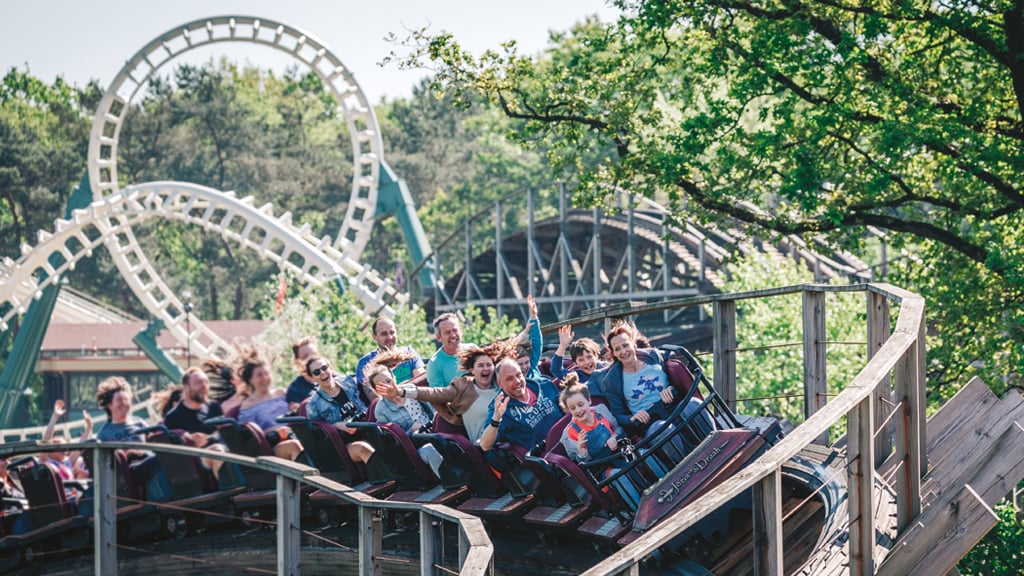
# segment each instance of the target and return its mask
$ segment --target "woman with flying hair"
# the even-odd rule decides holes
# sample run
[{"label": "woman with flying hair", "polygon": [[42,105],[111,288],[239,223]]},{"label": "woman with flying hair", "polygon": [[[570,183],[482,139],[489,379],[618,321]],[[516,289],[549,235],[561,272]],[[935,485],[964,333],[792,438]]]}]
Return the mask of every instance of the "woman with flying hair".
[{"label": "woman with flying hair", "polygon": [[453,425],[466,427],[468,438],[474,442],[480,437],[487,420],[488,407],[500,391],[494,379],[494,364],[503,358],[514,355],[514,349],[506,342],[495,342],[483,348],[473,347],[459,354],[459,367],[465,373],[453,379],[447,387],[421,387],[410,384],[397,386],[392,382],[384,382],[376,387],[377,393],[390,399],[405,398],[429,402],[441,417]]},{"label": "woman with flying hair", "polygon": [[262,428],[276,456],[294,461],[305,451],[302,445],[294,436],[294,432],[288,427],[277,423],[276,418],[290,412],[284,388],[274,387],[270,363],[258,348],[251,346],[240,346],[234,367],[242,382],[244,391],[247,395],[241,403],[237,419],[239,423],[253,422]]}]

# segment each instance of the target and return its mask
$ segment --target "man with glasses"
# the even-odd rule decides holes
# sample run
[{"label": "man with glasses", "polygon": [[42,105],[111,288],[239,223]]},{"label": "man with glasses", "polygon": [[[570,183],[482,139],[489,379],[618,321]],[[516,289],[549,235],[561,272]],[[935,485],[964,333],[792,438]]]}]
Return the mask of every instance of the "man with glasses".
[{"label": "man with glasses", "polygon": [[365,367],[380,354],[396,351],[401,351],[409,354],[413,357],[397,365],[392,371],[397,383],[401,383],[412,379],[425,371],[423,361],[419,354],[410,346],[397,347],[397,331],[395,323],[388,317],[377,317],[371,327],[373,340],[377,343],[378,347],[361,357],[356,367],[356,382],[362,387],[365,383]]}]

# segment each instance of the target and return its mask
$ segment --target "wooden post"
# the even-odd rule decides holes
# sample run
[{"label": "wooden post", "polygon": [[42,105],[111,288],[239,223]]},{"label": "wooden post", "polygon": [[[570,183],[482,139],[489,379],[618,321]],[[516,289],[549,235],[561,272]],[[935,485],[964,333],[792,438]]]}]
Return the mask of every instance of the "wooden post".
[{"label": "wooden post", "polygon": [[358,545],[359,563],[359,574],[364,575],[371,575],[376,573],[376,561],[374,550],[380,548],[380,533],[375,533],[377,510],[362,504],[358,509],[359,533]]},{"label": "wooden post", "polygon": [[874,472],[874,440],[873,436],[874,424],[874,404],[870,395],[848,413],[848,441],[847,458],[849,513],[849,555],[851,576],[867,576],[875,574],[874,555],[875,539],[873,494]]},{"label": "wooden post", "polygon": [[753,494],[754,572],[755,576],[781,576],[783,572],[783,538],[781,486],[781,468],[775,468],[774,472],[767,475],[759,483],[755,484]]},{"label": "wooden post", "polygon": [[912,346],[896,365],[894,383],[895,398],[899,405],[900,411],[895,421],[895,441],[896,461],[902,464],[893,480],[897,503],[897,529],[901,534],[921,512],[921,472],[923,457],[920,428],[924,406],[917,389],[924,386],[919,383],[918,366],[918,346]]},{"label": "wooden post", "polygon": [[[461,574],[461,572],[465,566],[466,559],[467,559],[471,548],[469,539],[466,533],[464,526],[459,526],[458,534],[459,560],[458,568]],[[439,530],[443,530],[443,525],[439,524]]]},{"label": "wooden post", "polygon": [[113,450],[97,448],[93,450],[93,464],[92,471],[94,495],[94,562],[95,574],[99,575],[116,574],[118,565],[117,556],[117,530],[116,471]]},{"label": "wooden post", "polygon": [[296,576],[300,574],[301,534],[300,486],[298,481],[278,473],[276,479],[277,533],[277,571],[279,576]]},{"label": "wooden post", "polygon": [[736,305],[734,300],[723,300],[714,301],[713,313],[714,317],[713,348],[714,354],[713,383],[716,391],[735,413],[737,407],[736,368]]},{"label": "wooden post", "polygon": [[[803,341],[804,365],[805,419],[809,418],[827,403],[826,358],[826,345],[827,335],[825,323],[825,292],[804,290],[803,295]],[[823,445],[828,445],[828,434],[825,433],[820,437],[813,442]]]},{"label": "wooden post", "polygon": [[[888,298],[883,295],[870,291],[866,291],[868,359],[873,357],[889,337],[891,330],[890,310]],[[873,393],[873,400],[875,404],[877,422],[886,422],[893,409],[892,403],[891,380],[890,376],[884,376]],[[890,420],[876,435],[875,458],[875,464],[876,468],[884,462],[893,448],[893,424]]]},{"label": "wooden post", "polygon": [[439,560],[440,555],[438,551],[437,540],[434,528],[432,524],[433,517],[425,510],[421,510],[419,514],[420,530],[420,574],[424,576],[435,574],[434,564]]}]

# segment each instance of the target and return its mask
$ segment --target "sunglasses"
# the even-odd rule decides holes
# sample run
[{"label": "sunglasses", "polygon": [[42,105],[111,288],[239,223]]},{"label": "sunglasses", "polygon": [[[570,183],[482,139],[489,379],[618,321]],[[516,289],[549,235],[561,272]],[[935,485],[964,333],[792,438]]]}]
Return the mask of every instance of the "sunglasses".
[{"label": "sunglasses", "polygon": [[313,369],[312,369],[310,373],[314,376],[318,376],[322,373],[326,373],[329,369],[329,365],[323,365],[325,366]]}]

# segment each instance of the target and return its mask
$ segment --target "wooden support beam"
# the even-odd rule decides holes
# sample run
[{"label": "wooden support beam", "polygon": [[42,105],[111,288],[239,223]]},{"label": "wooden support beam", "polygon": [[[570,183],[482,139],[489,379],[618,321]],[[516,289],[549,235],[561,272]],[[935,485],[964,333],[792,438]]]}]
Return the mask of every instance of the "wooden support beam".
[{"label": "wooden support beam", "polygon": [[359,534],[358,543],[359,565],[359,574],[364,575],[378,574],[376,557],[373,551],[380,548],[382,535],[376,529],[380,527],[377,521],[379,510],[368,506],[360,506],[358,510]]},{"label": "wooden support beam", "polygon": [[[825,320],[825,292],[803,290],[803,334],[805,418],[809,418],[824,406],[827,402],[826,357],[826,346],[827,336]],[[829,441],[828,432],[816,439],[815,444],[828,445]]]},{"label": "wooden support beam", "polygon": [[113,450],[96,448],[92,451],[93,457],[92,474],[94,495],[94,564],[95,574],[100,575],[116,574],[118,565],[117,556],[117,533],[116,470]]},{"label": "wooden support beam", "polygon": [[[875,292],[866,291],[868,359],[872,358],[888,338],[891,332],[891,318],[888,298]],[[877,422],[887,422],[876,435],[875,460],[876,467],[881,465],[893,450],[893,434],[894,426],[892,422],[887,420],[893,409],[891,385],[891,378],[884,377],[873,394],[875,405]]]},{"label": "wooden support beam", "polygon": [[713,372],[714,379],[713,384],[716,391],[735,413],[737,400],[736,376],[736,304],[734,300],[715,300],[713,307],[714,321],[713,340],[713,349],[715,357]]},{"label": "wooden support beam", "polygon": [[895,420],[895,460],[902,463],[897,471],[893,483],[896,494],[897,508],[897,529],[901,534],[921,512],[921,464],[924,459],[922,440],[920,436],[923,426],[920,422],[925,418],[924,406],[918,393],[917,387],[924,384],[919,380],[917,355],[920,349],[916,346],[909,348],[895,366],[894,397],[900,408]]},{"label": "wooden support beam", "polygon": [[874,524],[874,460],[873,456],[874,444],[873,432],[874,428],[874,404],[870,395],[848,414],[848,443],[847,454],[849,517],[849,538],[850,576],[868,576],[874,574],[875,529]]},{"label": "wooden support beam", "polygon": [[277,534],[277,572],[279,576],[298,576],[300,572],[301,544],[301,517],[300,482],[280,474],[276,478]]},{"label": "wooden support beam", "polygon": [[929,507],[922,515],[898,541],[877,572],[877,576],[903,576],[907,574],[944,574],[954,567],[964,553],[976,544],[999,520],[998,516],[982,499],[970,485],[965,485],[955,496],[945,498]]},{"label": "wooden support beam", "polygon": [[433,518],[426,510],[421,510],[419,514],[420,530],[420,574],[424,576],[435,574],[435,565],[439,560],[440,556],[436,533],[432,524]]},{"label": "wooden support beam", "polygon": [[782,576],[784,564],[783,555],[783,516],[781,490],[781,468],[777,468],[774,473],[767,474],[759,483],[754,485],[753,496],[753,528],[754,572],[755,576]]}]

